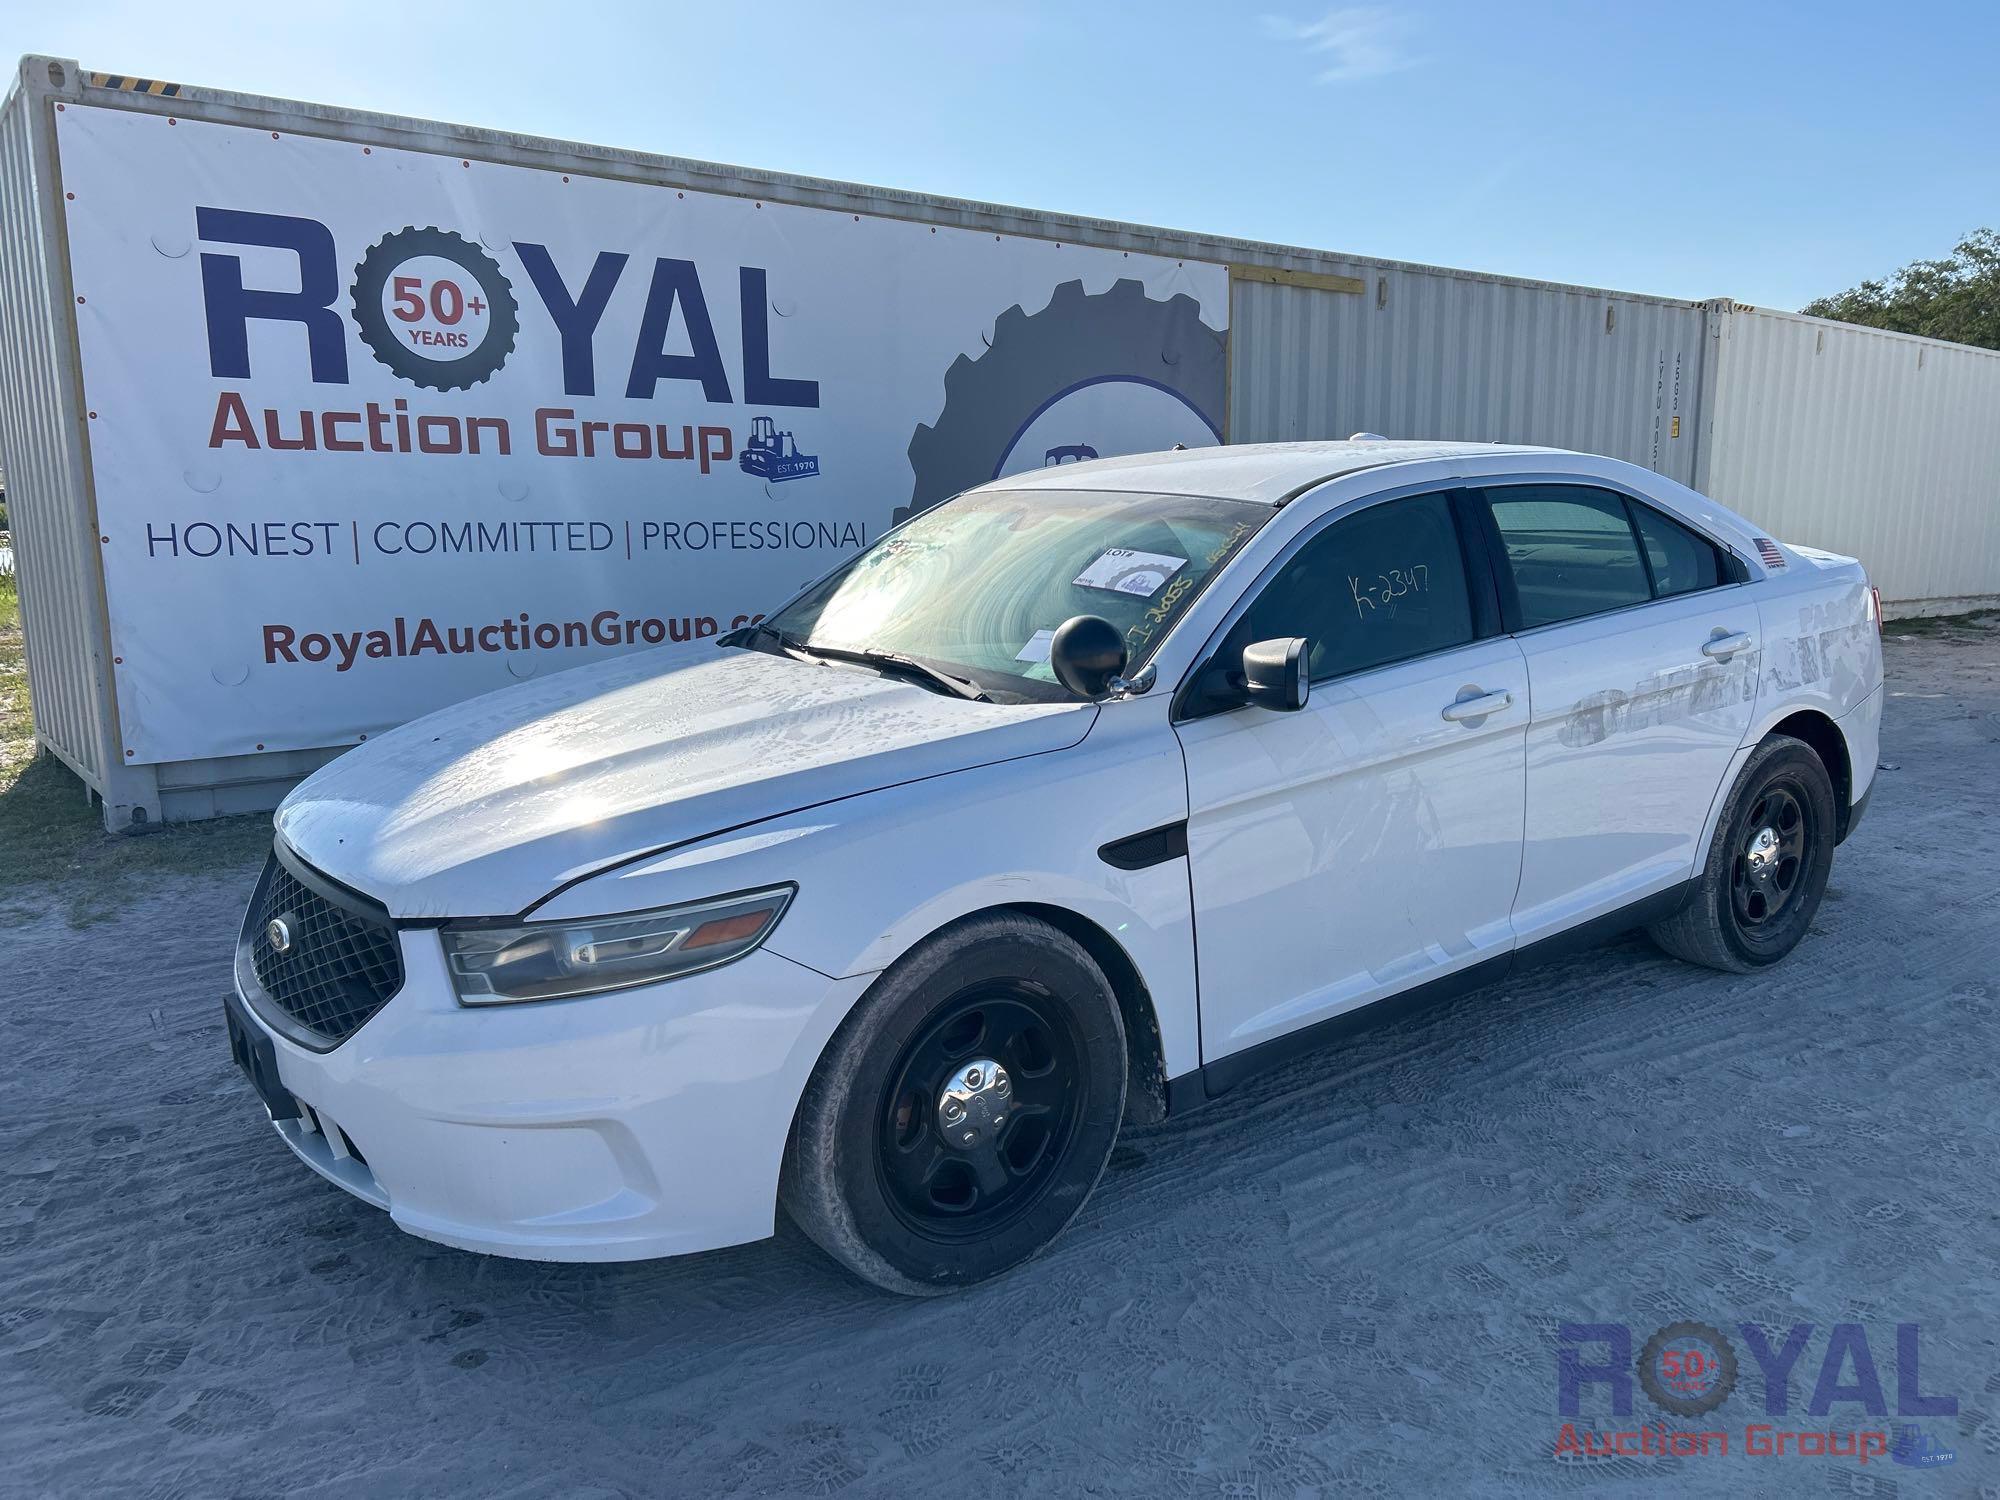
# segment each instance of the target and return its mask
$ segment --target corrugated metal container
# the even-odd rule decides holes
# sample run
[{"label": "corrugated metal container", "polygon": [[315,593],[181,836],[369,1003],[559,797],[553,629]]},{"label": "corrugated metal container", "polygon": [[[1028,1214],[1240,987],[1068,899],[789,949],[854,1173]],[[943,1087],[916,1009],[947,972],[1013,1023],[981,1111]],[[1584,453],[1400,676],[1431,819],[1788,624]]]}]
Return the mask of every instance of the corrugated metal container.
[{"label": "corrugated metal container", "polygon": [[23,81],[0,112],[0,372],[0,456],[5,462],[14,562],[19,576],[28,670],[39,744],[67,762],[105,802],[107,821],[123,827],[145,802],[150,777],[128,772],[117,762],[102,580],[82,436],[74,335],[56,205],[59,183],[49,135],[37,120],[32,92],[69,83],[71,66],[46,59],[23,60]]},{"label": "corrugated metal container", "polygon": [[1709,305],[1712,377],[1696,487],[1760,522],[1781,538],[1861,557],[1893,614],[1945,613],[2000,602],[2000,353],[1725,302]]},{"label": "corrugated metal container", "polygon": [[1547,443],[1624,457],[1712,491],[1786,537],[1863,555],[1894,599],[1968,599],[2000,594],[2000,540],[1993,507],[2000,356],[1746,310],[1489,276],[855,185],[254,96],[83,73],[68,60],[27,57],[0,117],[0,458],[7,470],[39,738],[102,797],[108,827],[261,809],[340,747],[133,765],[122,746],[108,658],[109,631],[79,369],[52,113],[66,101],[707,192],[1227,265],[1230,281],[1228,440],[1300,439],[1372,431],[1394,436]]},{"label": "corrugated metal container", "polygon": [[1347,287],[1310,286],[1238,273],[1231,278],[1231,441],[1274,441],[1347,436],[1356,431],[1457,440],[1548,444],[1620,457],[1689,483],[1694,473],[1694,417],[1704,314],[1701,305],[1428,268],[1325,258],[1314,269],[1346,273]]}]

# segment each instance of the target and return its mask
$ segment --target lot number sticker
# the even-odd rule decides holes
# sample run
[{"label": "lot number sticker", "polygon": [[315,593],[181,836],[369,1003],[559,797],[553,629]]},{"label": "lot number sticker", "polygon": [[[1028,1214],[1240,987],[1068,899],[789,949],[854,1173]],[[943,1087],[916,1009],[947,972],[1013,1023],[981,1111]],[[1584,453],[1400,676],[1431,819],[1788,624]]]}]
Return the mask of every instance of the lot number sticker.
[{"label": "lot number sticker", "polygon": [[1187,559],[1168,555],[1114,548],[1105,551],[1072,581],[1079,586],[1148,598],[1158,592],[1186,563]]}]

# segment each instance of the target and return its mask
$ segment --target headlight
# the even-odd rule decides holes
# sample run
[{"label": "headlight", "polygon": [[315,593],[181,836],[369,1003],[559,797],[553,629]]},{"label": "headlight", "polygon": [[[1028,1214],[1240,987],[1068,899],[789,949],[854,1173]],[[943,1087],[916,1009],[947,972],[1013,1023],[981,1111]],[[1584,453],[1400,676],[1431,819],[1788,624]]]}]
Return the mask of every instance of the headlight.
[{"label": "headlight", "polygon": [[445,927],[441,933],[452,978],[461,1004],[479,1005],[578,997],[656,982],[728,963],[756,949],[775,927],[796,889],[790,885],[641,913],[573,922]]}]

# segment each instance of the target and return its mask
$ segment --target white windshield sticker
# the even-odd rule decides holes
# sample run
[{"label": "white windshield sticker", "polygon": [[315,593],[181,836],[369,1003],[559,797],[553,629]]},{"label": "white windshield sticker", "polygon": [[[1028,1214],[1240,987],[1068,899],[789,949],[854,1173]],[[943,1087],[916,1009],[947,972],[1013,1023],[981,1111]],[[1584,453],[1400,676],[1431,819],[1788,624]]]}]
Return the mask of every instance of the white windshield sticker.
[{"label": "white windshield sticker", "polygon": [[1105,551],[1073,581],[1075,585],[1148,598],[1159,591],[1187,562],[1186,558],[1119,548]]},{"label": "white windshield sticker", "polygon": [[1014,660],[1032,663],[1044,663],[1050,660],[1052,639],[1054,633],[1053,629],[1042,629],[1037,631],[1017,654]]}]

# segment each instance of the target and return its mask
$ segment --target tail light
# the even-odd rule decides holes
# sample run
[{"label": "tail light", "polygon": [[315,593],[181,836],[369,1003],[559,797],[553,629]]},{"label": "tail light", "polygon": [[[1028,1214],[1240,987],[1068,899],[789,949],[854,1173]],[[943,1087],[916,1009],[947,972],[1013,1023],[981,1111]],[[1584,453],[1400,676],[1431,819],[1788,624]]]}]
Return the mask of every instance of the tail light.
[{"label": "tail light", "polygon": [[1879,637],[1883,629],[1883,618],[1882,605],[1879,588],[1871,585],[1869,590],[1870,602],[1870,615]]}]

